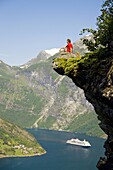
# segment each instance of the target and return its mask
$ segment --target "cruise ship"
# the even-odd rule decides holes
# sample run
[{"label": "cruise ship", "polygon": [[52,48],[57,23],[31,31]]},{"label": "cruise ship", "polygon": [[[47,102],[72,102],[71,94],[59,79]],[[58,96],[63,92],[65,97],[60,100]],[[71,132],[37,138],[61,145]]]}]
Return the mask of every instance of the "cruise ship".
[{"label": "cruise ship", "polygon": [[71,139],[66,141],[67,144],[78,145],[78,146],[87,147],[91,147],[91,144],[87,141],[85,139],[82,141],[77,138],[73,138]]}]

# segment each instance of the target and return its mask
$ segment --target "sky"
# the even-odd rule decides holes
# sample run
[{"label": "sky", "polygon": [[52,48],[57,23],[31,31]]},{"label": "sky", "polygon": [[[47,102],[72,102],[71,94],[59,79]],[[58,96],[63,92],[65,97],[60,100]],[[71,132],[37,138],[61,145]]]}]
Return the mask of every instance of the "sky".
[{"label": "sky", "polygon": [[18,66],[24,64],[33,58],[37,57],[40,51],[55,48],[60,48],[65,46],[67,38],[70,38],[73,43],[81,38],[80,33],[83,28],[91,28],[95,29],[97,28],[96,24],[97,18],[101,13],[101,7],[104,1],[105,0],[0,0],[0,60],[11,66]]}]

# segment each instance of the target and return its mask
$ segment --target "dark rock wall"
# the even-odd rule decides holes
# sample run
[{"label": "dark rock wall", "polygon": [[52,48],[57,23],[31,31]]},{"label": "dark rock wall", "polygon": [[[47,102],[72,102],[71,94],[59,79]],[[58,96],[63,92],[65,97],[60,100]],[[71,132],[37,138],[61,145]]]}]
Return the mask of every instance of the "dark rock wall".
[{"label": "dark rock wall", "polygon": [[[104,57],[100,59],[96,60],[92,63],[88,65],[84,64],[86,63],[79,62],[77,69],[73,67],[73,70],[76,69],[76,74],[73,73],[72,68],[71,71],[66,75],[70,78],[71,78],[76,85],[83,89],[87,100],[93,105],[96,112],[100,121],[100,128],[106,133],[107,137],[107,139],[104,145],[105,151],[105,156],[104,158],[100,157],[100,159],[97,164],[97,168],[100,170],[113,170],[113,57],[112,55],[109,57]],[[53,69],[60,74],[65,74],[65,72],[64,68],[60,63],[60,68],[59,65],[60,61],[56,61],[58,62],[53,62]],[[68,62],[69,58],[67,61],[64,62]]]}]

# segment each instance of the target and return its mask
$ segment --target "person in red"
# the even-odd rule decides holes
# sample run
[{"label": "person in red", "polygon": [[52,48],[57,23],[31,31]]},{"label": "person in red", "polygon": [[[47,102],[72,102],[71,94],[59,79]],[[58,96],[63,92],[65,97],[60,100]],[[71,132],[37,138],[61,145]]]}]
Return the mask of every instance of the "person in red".
[{"label": "person in red", "polygon": [[73,49],[73,46],[70,39],[67,39],[67,46],[65,47],[65,51],[71,53],[72,53]]}]

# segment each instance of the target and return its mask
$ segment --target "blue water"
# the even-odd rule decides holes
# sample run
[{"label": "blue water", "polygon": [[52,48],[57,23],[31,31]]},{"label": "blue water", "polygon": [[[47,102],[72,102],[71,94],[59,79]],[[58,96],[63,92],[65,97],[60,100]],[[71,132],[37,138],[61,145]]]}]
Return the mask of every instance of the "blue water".
[{"label": "blue water", "polygon": [[[20,158],[6,158],[0,159],[0,170],[97,170],[96,165],[99,158],[104,155],[104,150],[103,146],[104,142],[104,139],[97,138],[88,136],[82,134],[74,133],[61,132],[55,131],[43,130],[31,129],[33,130],[29,130],[37,139],[38,141],[43,147],[47,152],[45,155],[32,157]],[[71,139],[69,138],[76,137],[82,140],[85,138],[87,140],[92,144],[91,148],[84,148],[77,146],[70,145],[66,144],[66,140]]]}]

